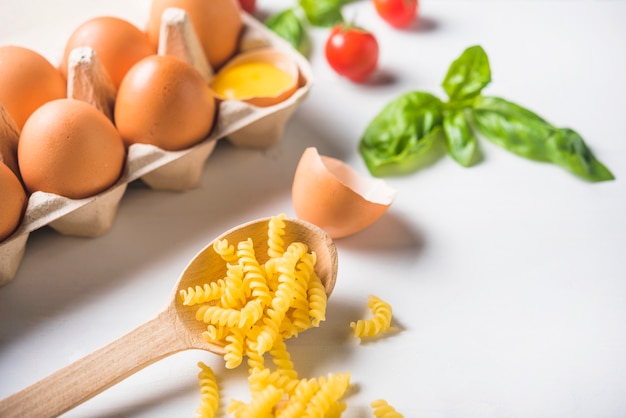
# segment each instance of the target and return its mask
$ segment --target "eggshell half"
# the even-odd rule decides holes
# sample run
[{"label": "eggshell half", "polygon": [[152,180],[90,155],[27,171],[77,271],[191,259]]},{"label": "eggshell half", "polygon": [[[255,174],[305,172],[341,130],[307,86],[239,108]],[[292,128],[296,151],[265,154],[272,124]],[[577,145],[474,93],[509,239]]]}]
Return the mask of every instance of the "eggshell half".
[{"label": "eggshell half", "polygon": [[320,156],[316,148],[310,146],[303,153],[296,169],[292,187],[292,201],[295,212],[298,218],[312,223],[322,228],[333,238],[345,237],[365,229],[381,217],[387,210],[395,198],[396,191],[386,185],[383,180],[370,178],[361,175],[342,161],[326,156]]}]

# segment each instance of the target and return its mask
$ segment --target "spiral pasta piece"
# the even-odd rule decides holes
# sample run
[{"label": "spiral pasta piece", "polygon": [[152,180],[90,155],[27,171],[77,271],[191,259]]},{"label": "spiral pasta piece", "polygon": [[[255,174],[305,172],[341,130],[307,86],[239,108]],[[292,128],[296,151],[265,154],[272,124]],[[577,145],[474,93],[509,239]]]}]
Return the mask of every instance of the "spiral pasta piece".
[{"label": "spiral pasta piece", "polygon": [[225,307],[236,308],[242,307],[245,303],[246,299],[243,289],[243,269],[241,265],[237,264],[228,264],[227,269],[226,276],[224,280],[224,289],[220,299],[221,304]]},{"label": "spiral pasta piece", "polygon": [[264,309],[262,303],[258,300],[249,300],[246,304],[241,310],[241,314],[240,319],[238,326],[240,328],[250,328],[262,317],[264,313]]},{"label": "spiral pasta piece", "polygon": [[302,417],[308,418],[323,417],[334,408],[334,404],[342,397],[348,388],[350,383],[350,374],[348,373],[343,374],[339,373],[335,374],[330,373],[326,378],[320,376],[320,387],[310,400]]},{"label": "spiral pasta piece", "polygon": [[278,275],[278,285],[271,303],[273,308],[286,312],[292,299],[297,296],[296,293],[298,284],[296,278],[296,274],[295,270],[298,262],[304,255],[306,251],[306,245],[299,243],[292,243],[284,253],[276,267]]},{"label": "spiral pasta piece", "polygon": [[247,362],[249,369],[249,374],[253,373],[255,369],[261,370],[265,369],[265,365],[264,356],[258,353],[256,346],[256,337],[248,335],[245,342],[245,354],[247,357]]},{"label": "spiral pasta piece", "polygon": [[354,331],[354,336],[360,338],[377,336],[383,332],[391,329],[392,311],[391,305],[374,295],[369,295],[368,306],[373,315],[370,319],[363,320],[359,320],[350,324]]},{"label": "spiral pasta piece", "polygon": [[295,388],[299,382],[298,380],[282,374],[278,371],[270,371],[268,368],[260,370],[256,368],[248,377],[251,392],[259,391],[268,386],[271,385],[282,390],[286,393],[290,393]]},{"label": "spiral pasta piece", "polygon": [[202,286],[189,287],[188,289],[183,289],[179,291],[179,295],[183,304],[187,306],[205,303],[220,299],[224,288],[224,281],[220,279],[217,281],[203,284]]},{"label": "spiral pasta piece", "polygon": [[238,246],[237,255],[242,266],[244,275],[243,278],[243,287],[246,295],[259,300],[264,306],[270,303],[272,297],[263,271],[257,259],[253,245],[252,240],[248,239],[239,243]]},{"label": "spiral pasta piece", "polygon": [[289,336],[297,336],[299,332],[307,329],[311,326],[310,305],[307,292],[310,279],[313,272],[312,267],[314,262],[315,256],[306,252],[298,262],[296,266],[295,279],[295,284],[294,289],[296,294],[292,302],[292,306],[290,317],[296,331]]},{"label": "spiral pasta piece", "polygon": [[293,363],[290,356],[289,352],[287,350],[286,344],[283,338],[277,338],[270,352],[273,362],[277,368],[277,372],[282,375],[287,376],[291,379],[295,380],[299,379]]},{"label": "spiral pasta piece", "polygon": [[309,312],[311,319],[311,326],[318,327],[321,322],[325,320],[325,314],[327,303],[327,297],[325,288],[318,276],[314,272],[309,282],[307,293],[309,305]]},{"label": "spiral pasta piece", "polygon": [[346,402],[336,402],[331,404],[329,408],[324,417],[325,418],[340,418],[345,410],[347,409],[347,405]]},{"label": "spiral pasta piece", "polygon": [[284,394],[284,391],[272,385],[269,385],[261,390],[253,392],[251,402],[248,404],[238,401],[232,401],[228,408],[227,412],[232,414],[236,418],[250,418],[267,417],[271,416],[273,410],[280,401]]},{"label": "spiral pasta piece", "polygon": [[300,418],[303,414],[310,401],[319,389],[319,384],[317,379],[301,379],[293,390],[291,395],[284,406],[276,415],[277,418]]},{"label": "spiral pasta piece", "polygon": [[305,294],[304,298],[297,298],[293,300],[292,307],[288,312],[289,323],[292,325],[290,329],[284,331],[289,333],[285,336],[281,330],[281,333],[286,338],[298,336],[299,332],[309,329],[311,324],[310,309],[310,305],[307,300]]},{"label": "spiral pasta piece", "polygon": [[227,413],[231,414],[234,417],[243,417],[246,412],[247,406],[244,402],[239,400],[233,399],[231,399],[227,409]]},{"label": "spiral pasta piece", "polygon": [[381,399],[373,400],[370,405],[373,410],[373,415],[374,413],[375,418],[403,418],[403,415],[401,413],[397,412],[395,408],[388,404],[387,400]]},{"label": "spiral pasta piece", "polygon": [[219,306],[209,305],[204,305],[197,309],[196,319],[201,320],[206,323],[220,326],[221,327],[235,327],[240,323],[241,317],[241,311],[231,308],[223,308]]},{"label": "spiral pasta piece", "polygon": [[284,252],[284,243],[283,236],[285,233],[285,228],[286,226],[284,220],[287,217],[283,214],[280,214],[271,218],[268,224],[268,256],[271,258],[277,258],[282,256]]},{"label": "spiral pasta piece", "polygon": [[266,310],[266,315],[262,319],[262,325],[260,325],[259,331],[254,345],[259,355],[262,355],[270,349],[279,335],[280,325],[283,320],[285,313],[274,309],[270,308]]},{"label": "spiral pasta piece", "polygon": [[198,382],[200,389],[201,396],[200,399],[200,404],[197,410],[198,418],[214,418],[218,410],[219,402],[218,385],[213,371],[211,368],[202,362],[198,362],[198,366],[201,370],[198,374]]},{"label": "spiral pasta piece", "polygon": [[240,365],[243,359],[244,349],[244,336],[242,331],[237,329],[233,329],[225,338],[228,343],[225,347],[225,352],[224,358],[226,362],[225,367],[229,369],[232,369]]},{"label": "spiral pasta piece", "polygon": [[279,330],[279,334],[282,338],[287,339],[293,337],[297,335],[299,331],[294,324],[288,310],[288,312],[283,319],[284,320],[280,323]]},{"label": "spiral pasta piece", "polygon": [[218,240],[214,241],[213,246],[214,251],[223,259],[226,263],[231,264],[235,263],[237,259],[234,246],[229,243],[227,239]]},{"label": "spiral pasta piece", "polygon": [[228,334],[231,329],[225,326],[217,326],[213,324],[209,324],[206,331],[204,331],[202,335],[205,340],[212,343],[222,342]]}]

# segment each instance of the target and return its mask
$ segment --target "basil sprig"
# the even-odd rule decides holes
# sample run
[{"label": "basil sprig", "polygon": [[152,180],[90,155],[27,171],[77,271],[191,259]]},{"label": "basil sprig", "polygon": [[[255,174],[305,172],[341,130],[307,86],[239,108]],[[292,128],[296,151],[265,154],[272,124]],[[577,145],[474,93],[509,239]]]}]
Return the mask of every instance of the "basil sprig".
[{"label": "basil sprig", "polygon": [[482,91],[491,81],[491,72],[488,57],[480,45],[467,48],[451,65],[442,83],[442,87],[449,97],[447,103],[427,93],[415,91],[402,95],[386,105],[367,127],[359,143],[359,150],[370,172],[379,177],[406,174],[416,171],[429,159],[426,154],[437,148],[434,143],[440,139],[445,143],[448,154],[462,166],[468,167],[478,163],[479,151],[477,137],[481,136],[507,150],[527,159],[555,164],[588,181],[597,182],[615,179],[612,173],[597,159],[579,134],[572,129],[555,127],[537,114],[519,105],[501,98],[482,95]]},{"label": "basil sprig", "polygon": [[305,56],[309,55],[310,41],[307,30],[308,26],[323,27],[331,27],[344,21],[342,13],[342,6],[351,0],[298,0],[296,4],[290,8],[282,10],[268,17],[264,23],[269,29],[273,31],[287,41],[297,50]]}]

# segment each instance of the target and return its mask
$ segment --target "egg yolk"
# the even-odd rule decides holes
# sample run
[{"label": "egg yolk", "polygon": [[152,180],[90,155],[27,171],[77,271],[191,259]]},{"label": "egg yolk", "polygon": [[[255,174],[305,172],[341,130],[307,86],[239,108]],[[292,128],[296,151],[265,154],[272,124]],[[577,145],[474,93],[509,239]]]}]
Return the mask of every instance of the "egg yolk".
[{"label": "egg yolk", "polygon": [[271,64],[262,62],[251,62],[240,64],[227,69],[217,74],[213,80],[212,84],[214,92],[219,96],[226,99],[240,100],[255,97],[269,97],[278,95],[293,85],[294,80],[288,73],[277,67]]}]

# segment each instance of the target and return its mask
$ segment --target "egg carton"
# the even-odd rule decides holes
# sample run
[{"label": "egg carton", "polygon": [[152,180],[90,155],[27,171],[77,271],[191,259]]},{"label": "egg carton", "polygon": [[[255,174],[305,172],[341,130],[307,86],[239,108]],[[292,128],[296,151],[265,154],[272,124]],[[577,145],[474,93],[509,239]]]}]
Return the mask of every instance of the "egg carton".
[{"label": "egg carton", "polygon": [[[313,82],[312,70],[308,61],[287,43],[250,15],[242,11],[243,30],[235,57],[247,52],[268,48],[283,54],[297,66],[298,87],[292,95],[280,103],[265,107],[258,107],[242,101],[232,100],[219,100],[216,120],[209,136],[196,145],[180,151],[168,151],[148,144],[134,144],[129,147],[125,167],[120,179],[106,191],[84,199],[73,199],[49,193],[37,191],[30,195],[22,223],[13,234],[0,243],[0,286],[10,282],[16,275],[23,258],[30,234],[46,225],[66,236],[97,237],[106,233],[113,225],[120,202],[130,182],[140,180],[155,190],[184,191],[198,186],[204,167],[218,140],[227,139],[236,147],[249,148],[269,148],[281,140],[288,119],[307,95]],[[110,117],[115,91],[95,52],[89,48],[78,48],[70,55],[67,96],[89,102]],[[168,9],[163,14],[158,54],[176,56],[192,64],[208,81],[213,73],[187,14],[182,9]],[[11,120],[0,105],[0,132],[18,133]]]}]

